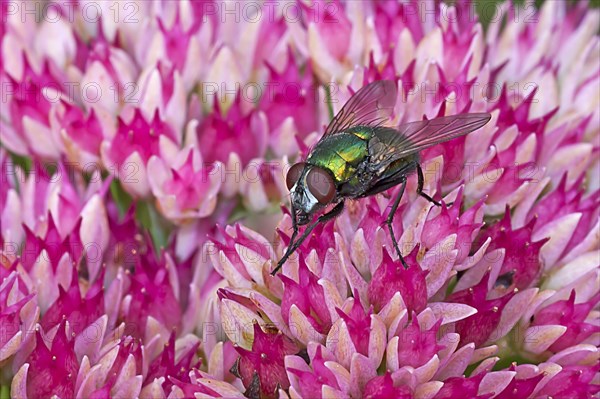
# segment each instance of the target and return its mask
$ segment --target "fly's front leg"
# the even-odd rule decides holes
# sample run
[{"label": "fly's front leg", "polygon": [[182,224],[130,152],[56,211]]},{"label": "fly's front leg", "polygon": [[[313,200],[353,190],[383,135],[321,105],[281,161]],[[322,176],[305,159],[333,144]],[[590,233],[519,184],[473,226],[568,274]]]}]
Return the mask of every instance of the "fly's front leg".
[{"label": "fly's front leg", "polygon": [[417,163],[416,165],[418,181],[417,194],[426,199],[437,206],[441,206],[441,203],[435,200],[427,194],[423,192],[424,181],[424,177],[423,172],[421,166]]},{"label": "fly's front leg", "polygon": [[[344,208],[344,202],[342,201],[335,206],[332,210],[327,213],[322,215],[312,224],[308,227],[306,229],[300,238],[294,242],[290,242],[290,245],[284,255],[278,263],[275,269],[271,273],[271,275],[275,275],[283,265],[289,257],[303,242],[311,233],[314,228],[320,223],[324,223],[336,217],[341,214]],[[295,231],[297,233],[297,225]],[[293,233],[293,238],[295,235]]]},{"label": "fly's front leg", "polygon": [[[299,229],[298,225],[297,220],[296,210],[292,204],[291,210],[292,212],[292,223],[293,231],[288,248],[292,246],[297,236]],[[288,255],[289,257],[289,252],[288,254],[286,250],[286,260]]]},{"label": "fly's front leg", "polygon": [[331,211],[320,216],[313,224],[306,228],[306,229],[302,235],[291,247],[290,255],[295,251],[310,234],[315,227],[320,223],[324,223],[336,217],[341,214],[344,208],[344,202],[342,201],[335,206]]},{"label": "fly's front leg", "polygon": [[291,211],[292,221],[293,232],[288,246],[285,253],[278,263],[275,269],[271,273],[271,275],[275,275],[276,272],[282,267],[284,262],[286,261],[293,251],[292,252],[292,248],[295,242],[298,232],[299,228],[298,227],[296,211],[292,203]]},{"label": "fly's front leg", "polygon": [[394,202],[386,220],[386,224],[387,224],[394,247],[405,269],[408,269],[408,266],[403,257],[401,253],[394,233],[392,224],[395,213],[398,207],[406,187],[406,180],[403,180],[399,193],[394,201]]}]

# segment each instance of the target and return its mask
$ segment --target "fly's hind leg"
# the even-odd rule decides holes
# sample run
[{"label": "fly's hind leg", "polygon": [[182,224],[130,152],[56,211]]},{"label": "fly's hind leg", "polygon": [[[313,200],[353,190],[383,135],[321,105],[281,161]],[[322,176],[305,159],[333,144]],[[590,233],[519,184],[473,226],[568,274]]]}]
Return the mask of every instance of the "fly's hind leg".
[{"label": "fly's hind leg", "polygon": [[441,206],[441,203],[435,200],[427,194],[423,192],[424,181],[424,177],[423,172],[421,166],[417,163],[416,165],[418,181],[417,194],[429,201],[437,206]]},{"label": "fly's hind leg", "polygon": [[394,247],[405,269],[408,269],[408,266],[403,257],[401,253],[394,233],[392,224],[395,213],[398,207],[406,187],[406,180],[403,180],[399,193],[394,201],[394,202],[386,220],[386,224],[387,224]]}]

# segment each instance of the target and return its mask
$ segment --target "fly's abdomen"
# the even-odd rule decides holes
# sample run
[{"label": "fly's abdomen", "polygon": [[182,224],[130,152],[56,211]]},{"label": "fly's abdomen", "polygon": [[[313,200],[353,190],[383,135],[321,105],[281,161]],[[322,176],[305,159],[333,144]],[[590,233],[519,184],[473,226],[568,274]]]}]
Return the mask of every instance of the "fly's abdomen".
[{"label": "fly's abdomen", "polygon": [[412,154],[410,156],[398,159],[393,162],[386,167],[379,170],[378,177],[379,180],[385,180],[396,177],[401,176],[407,177],[415,171],[417,163],[419,162],[418,154]]}]

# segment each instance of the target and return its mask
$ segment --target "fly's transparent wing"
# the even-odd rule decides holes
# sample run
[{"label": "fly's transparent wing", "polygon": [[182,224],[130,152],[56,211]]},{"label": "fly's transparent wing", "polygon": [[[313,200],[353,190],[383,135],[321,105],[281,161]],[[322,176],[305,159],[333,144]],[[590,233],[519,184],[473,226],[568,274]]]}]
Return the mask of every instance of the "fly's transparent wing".
[{"label": "fly's transparent wing", "polygon": [[430,120],[420,121],[403,124],[396,128],[396,134],[373,138],[369,146],[373,161],[382,165],[386,165],[398,159],[403,158],[438,144],[470,133],[484,126],[491,118],[490,113],[467,113],[457,115],[437,118]]},{"label": "fly's transparent wing", "polygon": [[337,114],[325,130],[323,137],[343,131],[350,127],[359,125],[364,126],[375,126],[379,125],[391,116],[396,101],[397,93],[397,87],[395,82],[390,80],[381,80],[369,84],[362,88],[351,97]]}]

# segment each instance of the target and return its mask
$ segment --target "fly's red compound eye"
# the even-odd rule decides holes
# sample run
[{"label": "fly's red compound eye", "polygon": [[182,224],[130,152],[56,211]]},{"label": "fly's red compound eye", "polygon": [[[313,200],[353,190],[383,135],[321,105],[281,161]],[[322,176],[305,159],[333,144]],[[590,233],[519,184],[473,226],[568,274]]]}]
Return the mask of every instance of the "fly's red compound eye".
[{"label": "fly's red compound eye", "polygon": [[286,184],[289,191],[297,182],[301,175],[305,165],[305,164],[301,162],[292,166],[288,172],[286,178]]},{"label": "fly's red compound eye", "polygon": [[319,202],[321,205],[325,205],[331,202],[335,196],[336,188],[332,176],[325,170],[314,166],[309,172],[307,176],[306,181],[308,188],[313,195]]}]

